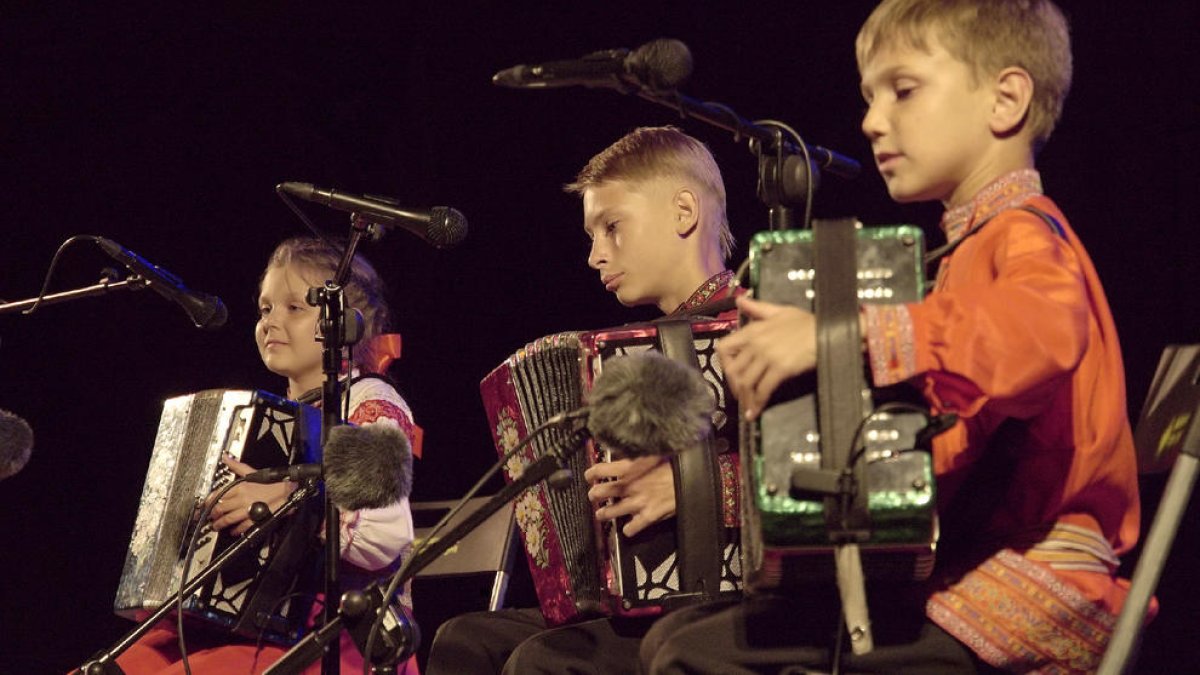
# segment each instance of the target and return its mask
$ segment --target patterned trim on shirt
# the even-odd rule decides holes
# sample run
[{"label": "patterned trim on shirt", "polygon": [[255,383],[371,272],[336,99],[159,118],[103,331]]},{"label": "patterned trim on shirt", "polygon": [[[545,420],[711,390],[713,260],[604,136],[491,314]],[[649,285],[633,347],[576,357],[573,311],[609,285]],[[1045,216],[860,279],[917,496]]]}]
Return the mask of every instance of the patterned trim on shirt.
[{"label": "patterned trim on shirt", "polygon": [[866,335],[873,382],[875,386],[886,386],[907,380],[916,374],[916,360],[913,321],[906,305],[887,305],[865,304],[863,308],[866,324]]},{"label": "patterned trim on shirt", "polygon": [[725,527],[736,528],[740,526],[739,482],[740,464],[738,457],[735,453],[726,453],[717,456],[720,479],[723,523]]},{"label": "patterned trim on shirt", "polygon": [[1061,570],[1095,572],[1111,576],[1121,562],[1108,541],[1099,533],[1087,528],[1058,522],[1046,537],[1024,553],[1026,558],[1043,563],[1054,569]]},{"label": "patterned trim on shirt", "polygon": [[948,210],[943,214],[941,225],[950,243],[966,235],[977,223],[981,223],[1000,211],[1016,207],[1028,200],[1031,196],[1043,194],[1040,175],[1035,169],[1022,169],[1005,174],[982,189],[967,203]]},{"label": "patterned trim on shirt", "polygon": [[926,603],[926,615],[994,667],[1021,672],[1058,673],[1091,672],[1097,668],[1112,631],[1116,618],[1068,584],[1061,581],[1047,567],[1031,561],[1011,550],[1005,549],[996,554],[947,589],[933,594]]},{"label": "patterned trim on shirt", "polygon": [[725,270],[713,276],[706,281],[685,301],[671,313],[672,316],[700,306],[711,300],[715,294],[729,286],[734,277],[734,272],[730,270]]},{"label": "patterned trim on shirt", "polygon": [[411,443],[415,438],[413,422],[401,407],[389,401],[381,399],[369,399],[358,405],[348,421],[357,425],[373,424],[382,418],[394,421],[401,429]]}]

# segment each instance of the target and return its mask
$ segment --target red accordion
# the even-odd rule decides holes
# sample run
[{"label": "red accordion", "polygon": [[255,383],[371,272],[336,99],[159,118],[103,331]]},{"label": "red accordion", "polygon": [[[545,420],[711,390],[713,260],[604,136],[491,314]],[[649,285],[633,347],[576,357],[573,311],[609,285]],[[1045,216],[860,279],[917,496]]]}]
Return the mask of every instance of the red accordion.
[{"label": "red accordion", "polygon": [[[573,477],[568,488],[551,488],[542,483],[523,492],[515,502],[516,517],[543,615],[551,626],[600,615],[652,615],[693,598],[682,585],[680,569],[686,557],[679,550],[686,537],[676,527],[689,510],[685,486],[677,485],[677,517],[657,524],[631,538],[612,525],[595,521],[583,473],[593,463],[606,460],[606,452],[589,441],[583,450],[563,447],[573,441],[571,431],[550,427],[509,460],[503,472],[509,481],[538,457],[561,448]],[[497,451],[503,457],[549,417],[582,407],[593,382],[608,358],[658,347],[662,323],[647,323],[589,332],[565,332],[536,339],[504,361],[481,381],[481,392]],[[737,417],[715,354],[716,339],[735,329],[735,320],[703,320],[678,322],[689,328],[694,358],[717,401],[711,462],[714,471],[736,472]],[[735,505],[725,504],[729,518],[714,517],[716,534],[712,549],[688,555],[712,556],[706,561],[719,577],[712,594],[740,591],[740,548]],[[702,488],[714,500],[712,486],[723,484],[718,474]]]}]

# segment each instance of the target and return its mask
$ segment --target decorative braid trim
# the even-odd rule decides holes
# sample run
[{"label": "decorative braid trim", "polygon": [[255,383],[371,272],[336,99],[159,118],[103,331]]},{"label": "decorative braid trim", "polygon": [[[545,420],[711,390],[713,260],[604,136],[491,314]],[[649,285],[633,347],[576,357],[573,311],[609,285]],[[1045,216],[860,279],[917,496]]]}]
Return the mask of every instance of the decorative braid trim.
[{"label": "decorative braid trim", "polygon": [[1092,672],[1097,668],[1117,618],[1099,605],[1088,600],[1075,588],[1057,578],[1049,568],[1031,561],[1008,548],[996,554],[947,589],[934,593],[927,602],[926,613],[929,618],[971,649],[990,665],[1015,672],[1070,673]]}]

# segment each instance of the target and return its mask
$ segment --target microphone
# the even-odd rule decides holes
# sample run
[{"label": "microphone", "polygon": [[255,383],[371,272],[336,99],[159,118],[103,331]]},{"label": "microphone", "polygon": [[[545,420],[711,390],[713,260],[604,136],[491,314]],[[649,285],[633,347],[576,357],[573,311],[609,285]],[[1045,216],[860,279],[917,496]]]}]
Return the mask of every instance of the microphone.
[{"label": "microphone", "polygon": [[715,401],[708,384],[697,370],[672,360],[655,351],[617,357],[605,361],[589,395],[587,428],[594,438],[605,446],[618,449],[630,458],[650,455],[671,455],[693,447],[710,433]]},{"label": "microphone", "polygon": [[198,328],[207,329],[215,329],[225,324],[227,317],[227,310],[220,298],[188,289],[179,277],[164,269],[149,262],[137,254],[106,238],[97,237],[96,241],[107,254],[125,266],[132,272],[146,279],[150,288],[165,298],[179,304]]},{"label": "microphone", "polygon": [[611,87],[623,91],[626,85],[660,91],[674,90],[691,75],[693,65],[691,53],[687,46],[679,40],[661,38],[641,46],[631,52],[627,49],[616,49],[594,52],[576,60],[553,61],[535,65],[519,65],[497,72],[492,79],[494,85],[515,88],[549,88],[581,85],[587,87]]},{"label": "microphone", "polygon": [[6,410],[0,409],[0,480],[10,477],[21,471],[30,459],[33,442],[33,432],[28,423],[22,418]]},{"label": "microphone", "polygon": [[349,511],[387,506],[411,494],[412,472],[412,459],[411,448],[407,438],[399,429],[381,425],[366,427],[339,425],[332,429],[323,445],[323,464],[302,464],[258,470],[244,477],[248,483],[272,483],[286,480],[299,481],[323,477],[327,493],[333,504],[343,511]]},{"label": "microphone", "polygon": [[393,199],[375,196],[359,196],[328,189],[316,188],[311,183],[284,182],[276,185],[276,191],[328,206],[335,209],[355,213],[372,221],[385,226],[395,225],[401,227],[437,248],[450,248],[461,242],[467,234],[467,222],[465,216],[457,210],[449,207],[438,206],[426,211],[401,209]]}]

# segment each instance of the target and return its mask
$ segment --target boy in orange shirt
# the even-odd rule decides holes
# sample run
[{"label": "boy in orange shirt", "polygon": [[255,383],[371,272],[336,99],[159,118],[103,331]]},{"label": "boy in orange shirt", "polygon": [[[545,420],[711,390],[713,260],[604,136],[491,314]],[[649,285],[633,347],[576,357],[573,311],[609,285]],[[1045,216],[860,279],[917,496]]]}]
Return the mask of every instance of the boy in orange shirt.
[{"label": "boy in orange shirt", "polygon": [[[921,390],[934,413],[954,412],[961,422],[933,442],[941,532],[936,573],[907,605],[884,590],[870,592],[877,649],[862,655],[846,655],[841,666],[856,672],[1082,672],[1096,669],[1128,587],[1115,576],[1119,554],[1129,551],[1137,538],[1139,511],[1134,450],[1126,412],[1123,366],[1112,318],[1093,265],[1057,206],[1043,194],[1033,159],[1057,121],[1072,77],[1067,22],[1050,0],[884,0],[861,27],[856,46],[862,92],[868,106],[862,125],[891,196],[898,202],[939,200],[947,207],[941,224],[949,242],[932,292],[922,303],[863,307],[861,323],[874,385],[909,382]],[[763,665],[825,667],[833,660],[827,624],[805,634],[803,613],[830,613],[809,598],[751,598],[730,608],[672,614],[654,628],[642,646],[642,661],[654,672],[761,672]],[[748,418],[758,415],[779,383],[816,367],[815,317],[799,309],[741,298],[738,309],[752,321],[718,347],[726,374]],[[762,639],[758,626],[785,624],[784,640]],[[906,626],[891,619],[906,607],[913,612]]]}]

